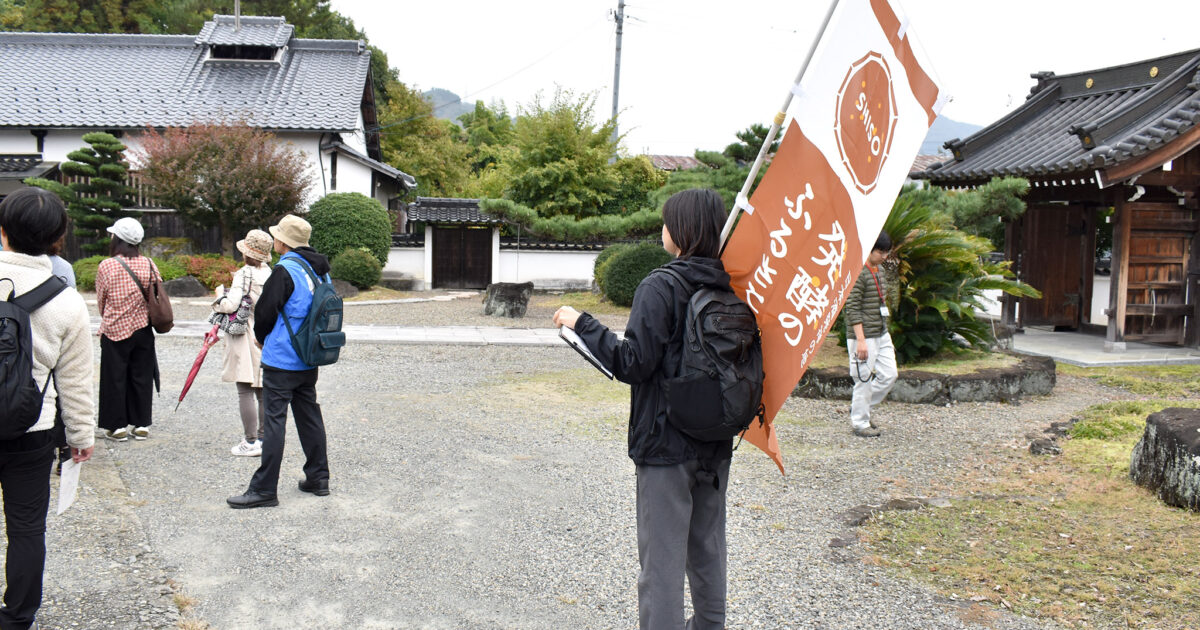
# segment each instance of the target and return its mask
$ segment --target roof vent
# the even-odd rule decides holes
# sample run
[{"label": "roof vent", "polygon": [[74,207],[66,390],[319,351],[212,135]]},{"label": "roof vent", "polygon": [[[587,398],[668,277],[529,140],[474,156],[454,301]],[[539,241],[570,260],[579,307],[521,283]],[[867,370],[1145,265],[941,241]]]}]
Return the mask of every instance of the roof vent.
[{"label": "roof vent", "polygon": [[294,27],[286,22],[283,17],[270,17],[215,15],[212,21],[206,22],[195,41],[196,45],[208,46],[208,60],[277,61],[281,50],[287,46],[294,33]]}]

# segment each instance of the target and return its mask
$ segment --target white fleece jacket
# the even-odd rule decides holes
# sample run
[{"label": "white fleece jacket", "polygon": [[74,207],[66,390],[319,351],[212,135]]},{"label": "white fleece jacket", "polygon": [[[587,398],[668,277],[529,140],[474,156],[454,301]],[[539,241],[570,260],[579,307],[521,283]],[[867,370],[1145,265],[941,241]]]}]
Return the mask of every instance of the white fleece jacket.
[{"label": "white fleece jacket", "polygon": [[[91,339],[88,313],[84,300],[75,289],[68,287],[31,315],[33,347],[33,377],[40,386],[46,381],[51,369],[56,373],[46,391],[40,418],[30,431],[48,430],[53,428],[57,398],[61,397],[68,445],[78,449],[93,446],[95,426],[93,411],[93,344]],[[10,251],[0,251],[0,299],[7,298],[10,286],[2,279],[11,279],[15,287],[15,294],[20,295],[34,288],[51,276],[51,262],[48,256],[30,256]]]}]

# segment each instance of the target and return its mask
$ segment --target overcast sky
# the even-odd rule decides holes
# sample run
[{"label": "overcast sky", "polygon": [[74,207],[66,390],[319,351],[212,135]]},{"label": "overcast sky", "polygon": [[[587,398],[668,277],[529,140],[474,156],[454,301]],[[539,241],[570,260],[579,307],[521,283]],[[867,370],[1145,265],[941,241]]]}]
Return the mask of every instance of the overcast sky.
[{"label": "overcast sky", "polygon": [[[621,58],[619,121],[625,154],[655,153],[689,155],[697,148],[717,150],[736,140],[733,134],[755,122],[768,123],[786,95],[829,3],[825,0],[628,0]],[[332,0],[332,7],[355,21],[373,43],[387,52],[402,81],[423,91],[437,86],[458,93],[466,102],[503,100],[511,110],[530,102],[540,90],[548,101],[558,85],[581,93],[595,92],[597,120],[612,114],[616,0]],[[1200,0],[905,0],[894,3],[909,15],[912,31],[931,58],[935,73],[952,99],[941,114],[962,122],[987,125],[1022,103],[1032,84],[1030,73],[1045,70],[1066,74],[1200,48]]]}]

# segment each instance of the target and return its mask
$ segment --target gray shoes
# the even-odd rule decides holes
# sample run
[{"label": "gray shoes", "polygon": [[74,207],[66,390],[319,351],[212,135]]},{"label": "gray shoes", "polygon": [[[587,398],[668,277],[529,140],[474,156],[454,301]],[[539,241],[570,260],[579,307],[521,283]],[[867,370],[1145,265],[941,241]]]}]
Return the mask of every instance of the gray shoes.
[{"label": "gray shoes", "polygon": [[853,431],[854,435],[861,437],[877,437],[881,435],[881,431],[877,428],[871,426],[864,429],[854,429]]}]

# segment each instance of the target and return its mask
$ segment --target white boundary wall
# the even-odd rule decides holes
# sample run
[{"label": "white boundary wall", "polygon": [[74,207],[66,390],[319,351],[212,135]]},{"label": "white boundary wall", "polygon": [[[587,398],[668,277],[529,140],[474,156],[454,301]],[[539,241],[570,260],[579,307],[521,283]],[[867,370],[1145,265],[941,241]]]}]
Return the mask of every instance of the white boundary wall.
[{"label": "white boundary wall", "polygon": [[[493,260],[493,282],[533,282],[536,289],[587,289],[591,288],[594,263],[600,251],[562,251],[498,249],[494,239]],[[390,250],[388,261],[383,271],[401,275],[413,279],[418,287],[427,290],[431,288],[429,284],[429,259],[424,248],[394,248]],[[431,236],[427,234],[426,244],[431,243]]]}]

